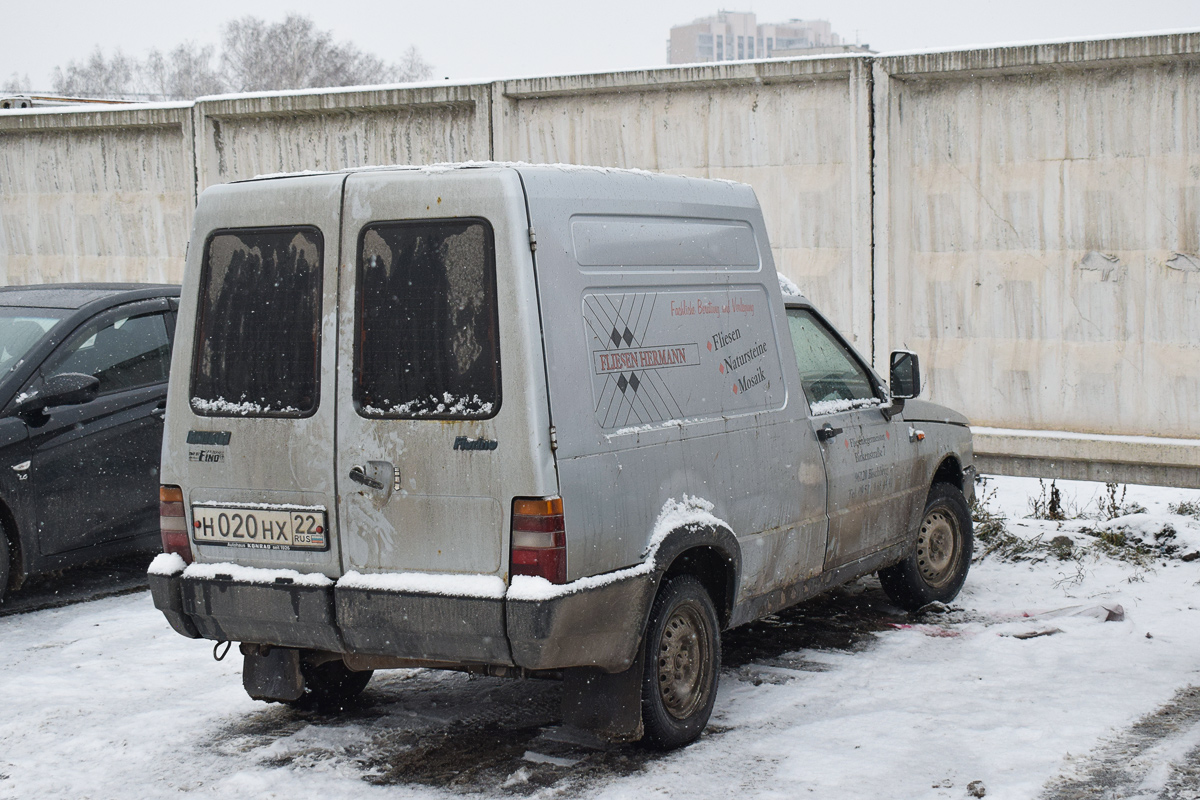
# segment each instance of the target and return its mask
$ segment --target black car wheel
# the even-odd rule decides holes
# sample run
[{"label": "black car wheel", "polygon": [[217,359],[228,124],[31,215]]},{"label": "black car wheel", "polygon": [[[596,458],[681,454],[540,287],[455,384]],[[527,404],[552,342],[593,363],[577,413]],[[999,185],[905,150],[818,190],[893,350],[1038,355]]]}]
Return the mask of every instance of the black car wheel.
[{"label": "black car wheel", "polygon": [[718,619],[710,596],[697,578],[689,575],[671,578],[661,587],[653,605],[644,641],[645,657],[642,692],[644,742],[650,747],[666,750],[686,745],[699,737],[711,716],[716,694],[720,661],[720,639]]},{"label": "black car wheel", "polygon": [[949,602],[957,596],[965,581],[970,564],[973,546],[973,530],[971,517],[964,495],[958,487],[943,483],[933,484],[929,494],[913,551],[903,562],[879,571],[881,584],[892,601],[906,610],[912,611],[932,602]]},{"label": "black car wheel", "polygon": [[11,549],[7,537],[5,529],[0,525],[0,603],[4,602],[11,577]]}]

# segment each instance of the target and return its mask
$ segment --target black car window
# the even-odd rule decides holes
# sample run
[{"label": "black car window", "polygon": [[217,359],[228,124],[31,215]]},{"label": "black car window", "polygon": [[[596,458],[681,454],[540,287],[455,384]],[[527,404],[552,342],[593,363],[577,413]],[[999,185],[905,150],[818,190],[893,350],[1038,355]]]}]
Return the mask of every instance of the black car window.
[{"label": "black car window", "polygon": [[43,371],[45,377],[66,373],[81,373],[95,376],[100,381],[99,392],[103,394],[146,386],[166,381],[169,373],[170,350],[164,312],[155,312],[139,315],[123,316],[105,321],[90,322],[72,336],[55,355]]},{"label": "black car window", "polygon": [[801,382],[813,415],[833,413],[881,403],[867,371],[833,333],[810,312],[803,309],[788,308],[787,316]]},{"label": "black car window", "polygon": [[191,407],[198,415],[300,417],[314,414],[318,404],[323,238],[318,228],[300,227],[220,231],[209,237],[204,254],[192,372]]},{"label": "black car window", "polygon": [[65,313],[49,309],[31,309],[7,307],[0,307],[0,376],[16,367],[22,357],[49,332],[51,328],[61,320]]},{"label": "black car window", "polygon": [[456,419],[486,419],[498,414],[501,398],[494,234],[487,221],[470,218],[378,223],[365,228],[359,240],[355,382],[353,396],[358,413],[366,417]]}]

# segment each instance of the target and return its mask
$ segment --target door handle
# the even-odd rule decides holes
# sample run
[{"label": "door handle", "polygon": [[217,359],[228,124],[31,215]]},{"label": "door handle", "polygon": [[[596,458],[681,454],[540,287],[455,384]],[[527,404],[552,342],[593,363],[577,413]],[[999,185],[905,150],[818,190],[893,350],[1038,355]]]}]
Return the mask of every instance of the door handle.
[{"label": "door handle", "polygon": [[350,479],[356,482],[374,489],[381,490],[386,488],[382,482],[366,474],[365,469],[361,466],[356,465],[350,470],[349,475]]},{"label": "door handle", "polygon": [[832,439],[843,432],[843,428],[835,428],[830,423],[826,423],[824,426],[816,431],[818,438],[822,443]]},{"label": "door handle", "polygon": [[150,412],[150,414],[157,417],[161,417],[165,416],[166,408],[166,400],[162,398]]}]

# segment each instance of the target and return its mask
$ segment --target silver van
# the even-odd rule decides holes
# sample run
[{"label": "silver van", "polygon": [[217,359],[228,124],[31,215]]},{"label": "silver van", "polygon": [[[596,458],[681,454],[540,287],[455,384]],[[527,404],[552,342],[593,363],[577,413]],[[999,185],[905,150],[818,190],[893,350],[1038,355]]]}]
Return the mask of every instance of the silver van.
[{"label": "silver van", "polygon": [[777,277],[762,215],[752,188],[731,182],[582,167],[489,164],[364,170],[266,178],[208,188],[198,201],[183,285],[162,455],[161,521],[164,550],[149,570],[154,603],[183,636],[241,643],[245,689],[256,699],[340,704],[363,690],[375,669],[424,667],[564,680],[563,722],[613,740],[638,740],[663,749],[687,744],[702,732],[712,711],[720,664],[720,633],[874,571],[895,603],[909,609],[956,597],[971,563],[973,452],[965,417],[916,398],[921,384],[916,354],[892,353],[890,389],[795,287]]}]

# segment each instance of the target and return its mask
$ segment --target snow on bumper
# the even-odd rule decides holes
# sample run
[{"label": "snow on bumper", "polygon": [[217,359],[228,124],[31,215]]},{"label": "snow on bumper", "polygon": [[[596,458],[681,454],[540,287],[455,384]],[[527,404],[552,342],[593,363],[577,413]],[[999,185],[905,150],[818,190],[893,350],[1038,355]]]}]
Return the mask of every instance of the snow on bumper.
[{"label": "snow on bumper", "polygon": [[341,581],[298,581],[275,570],[223,570],[219,564],[169,575],[163,569],[149,575],[154,602],[178,633],[191,637],[459,664],[513,665],[534,670],[593,665],[611,673],[624,670],[633,662],[657,581],[652,571],[636,569],[615,573],[612,580],[587,579],[545,594],[506,590],[501,580],[492,576],[346,575]]}]

